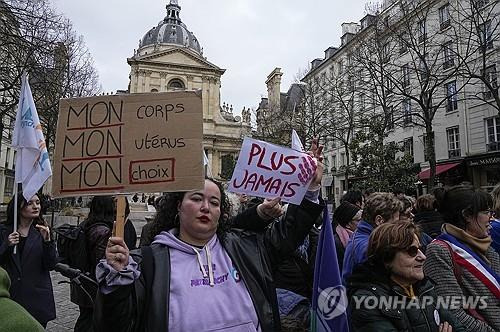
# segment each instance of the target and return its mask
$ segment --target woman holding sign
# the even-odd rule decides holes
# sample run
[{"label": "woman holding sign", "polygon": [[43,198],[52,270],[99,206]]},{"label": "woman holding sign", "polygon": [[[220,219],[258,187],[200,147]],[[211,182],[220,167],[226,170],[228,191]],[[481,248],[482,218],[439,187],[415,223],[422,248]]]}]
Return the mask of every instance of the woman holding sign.
[{"label": "woman holding sign", "polygon": [[[100,285],[100,293],[95,318],[95,328],[100,331],[116,330],[123,331],[202,331],[214,330],[235,331],[280,331],[280,323],[273,277],[273,268],[302,242],[323,208],[317,201],[322,174],[322,168],[319,162],[316,171],[310,175],[313,179],[309,191],[300,206],[291,204],[283,221],[273,225],[262,233],[232,229],[222,217],[228,211],[228,203],[223,187],[215,181],[207,179],[203,190],[169,194],[160,211],[154,227],[157,234],[151,246],[130,254],[122,238],[111,237],[106,252],[106,260],[101,260],[96,272]],[[257,220],[258,216],[273,215],[275,206],[280,199],[268,200],[244,213]],[[314,140],[312,155],[320,160],[321,149]]]},{"label": "woman holding sign", "polygon": [[[18,229],[13,231],[14,211],[14,197],[10,202],[7,209],[7,219],[4,225],[0,225],[0,265],[7,271],[12,282],[10,289],[11,298],[23,306],[42,326],[46,327],[47,323],[55,318],[55,306],[51,279],[49,273],[54,267],[56,259],[56,251],[54,242],[52,241],[48,225],[41,219],[40,214],[41,209],[40,200],[36,194],[27,202],[22,194],[18,194]],[[17,245],[17,254],[13,249]]]}]

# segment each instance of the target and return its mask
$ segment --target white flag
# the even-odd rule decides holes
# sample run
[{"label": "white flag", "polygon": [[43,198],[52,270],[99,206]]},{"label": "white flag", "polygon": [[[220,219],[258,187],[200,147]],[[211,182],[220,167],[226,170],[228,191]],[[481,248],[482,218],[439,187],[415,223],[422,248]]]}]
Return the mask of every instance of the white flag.
[{"label": "white flag", "polygon": [[47,149],[41,126],[28,81],[27,76],[23,74],[19,104],[17,112],[12,145],[17,151],[15,170],[15,183],[22,183],[23,195],[26,200],[30,200],[37,192],[52,174],[52,172]]},{"label": "white flag", "polygon": [[297,133],[293,128],[292,131],[292,143],[291,145],[292,149],[296,150],[297,151],[304,152],[304,148],[299,137]]}]

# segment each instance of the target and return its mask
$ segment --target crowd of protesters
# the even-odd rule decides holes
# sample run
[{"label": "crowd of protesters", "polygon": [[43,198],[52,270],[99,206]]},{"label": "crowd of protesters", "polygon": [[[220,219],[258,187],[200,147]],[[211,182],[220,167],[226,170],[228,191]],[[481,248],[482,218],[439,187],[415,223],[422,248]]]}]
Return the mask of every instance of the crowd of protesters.
[{"label": "crowd of protesters", "polygon": [[[259,199],[227,193],[219,182],[206,178],[203,190],[165,194],[155,200],[157,211],[154,219],[142,230],[140,248],[136,250],[137,238],[131,221],[126,222],[124,239],[113,236],[112,231],[116,213],[115,202],[111,196],[96,196],[91,201],[89,214],[84,223],[88,257],[91,267],[88,272],[99,286],[87,288],[85,294],[73,284],[70,298],[81,310],[74,331],[308,331],[311,319],[310,312],[313,295],[314,264],[325,202],[320,197],[322,168],[319,162],[305,197],[300,205],[282,205],[279,199]],[[347,313],[352,331],[464,331],[487,332],[500,331],[499,247],[500,243],[500,184],[490,193],[464,185],[441,189],[414,199],[399,192],[347,191],[333,213],[332,227],[337,257],[331,261],[338,266],[348,301]],[[57,261],[57,249],[48,226],[40,216],[41,205],[37,195],[28,201],[19,194],[17,207],[12,200],[8,207],[7,217],[0,225],[0,330],[8,327],[9,331],[41,331],[56,315],[50,273]],[[310,155],[321,161],[321,147],[313,142]],[[18,210],[18,228],[14,231],[14,209]],[[126,216],[131,213],[127,203]]]}]

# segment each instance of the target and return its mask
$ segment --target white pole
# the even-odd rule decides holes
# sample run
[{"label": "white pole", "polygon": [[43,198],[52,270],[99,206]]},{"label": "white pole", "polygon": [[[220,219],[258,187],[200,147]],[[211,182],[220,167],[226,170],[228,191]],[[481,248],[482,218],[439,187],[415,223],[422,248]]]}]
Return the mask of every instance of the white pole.
[{"label": "white pole", "polygon": [[[17,218],[18,212],[18,184],[19,183],[15,182],[14,187],[14,215],[13,228],[13,232],[17,232],[18,224],[17,226],[18,216]],[[17,245],[15,245],[13,251],[14,254],[18,253],[17,252]]]}]

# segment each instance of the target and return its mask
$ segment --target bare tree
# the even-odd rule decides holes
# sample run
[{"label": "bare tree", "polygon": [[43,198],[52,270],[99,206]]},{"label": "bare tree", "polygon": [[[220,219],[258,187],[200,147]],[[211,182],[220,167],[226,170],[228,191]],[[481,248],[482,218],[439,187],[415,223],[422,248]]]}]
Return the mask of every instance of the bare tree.
[{"label": "bare tree", "polygon": [[90,55],[83,42],[82,38],[77,36],[69,21],[52,9],[48,0],[8,0],[0,2],[0,15],[2,19],[0,23],[0,93],[2,97],[0,105],[0,132],[3,132],[7,117],[13,119],[19,98],[19,93],[22,73],[27,72],[30,76],[30,82],[41,120],[47,131],[47,139],[49,147],[53,145],[57,116],[58,102],[60,98],[81,96],[95,94],[100,90],[97,73]]},{"label": "bare tree", "polygon": [[456,110],[458,106],[458,94],[468,82],[459,76],[459,69],[467,59],[457,59],[456,63],[450,63],[448,59],[449,54],[458,52],[458,45],[449,42],[448,35],[455,35],[454,31],[458,27],[450,26],[442,26],[440,15],[430,14],[435,1],[399,1],[398,6],[395,6],[393,11],[385,14],[384,24],[391,37],[386,43],[395,43],[399,48],[400,56],[392,57],[390,63],[385,67],[395,95],[399,98],[402,108],[401,124],[405,126],[416,125],[424,128],[424,139],[425,153],[430,166],[429,189],[435,185],[436,164],[433,122],[436,114],[439,110],[452,111]]},{"label": "bare tree", "polygon": [[495,109],[500,116],[500,98],[498,93],[497,72],[496,64],[498,56],[494,46],[500,42],[500,18],[498,13],[499,9],[498,1],[478,0],[469,0],[450,3],[450,16],[449,14],[450,25],[456,26],[454,38],[461,48],[454,55],[462,64],[459,74],[469,81],[471,89],[467,89],[467,99],[481,103],[485,103]]}]

